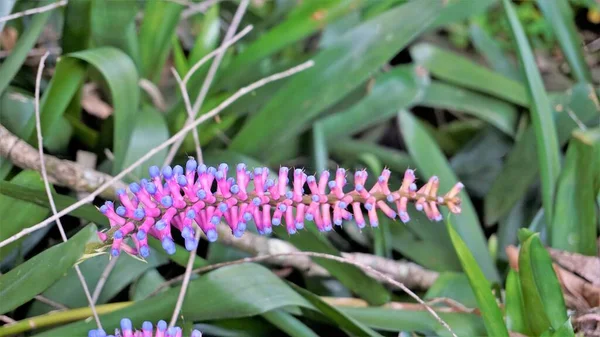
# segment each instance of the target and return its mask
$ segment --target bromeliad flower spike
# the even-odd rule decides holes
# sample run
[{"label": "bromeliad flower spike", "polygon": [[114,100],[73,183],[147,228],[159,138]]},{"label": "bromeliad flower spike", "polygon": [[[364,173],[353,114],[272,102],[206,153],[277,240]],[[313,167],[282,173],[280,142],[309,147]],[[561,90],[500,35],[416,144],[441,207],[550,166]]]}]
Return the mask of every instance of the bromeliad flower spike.
[{"label": "bromeliad flower spike", "polygon": [[[116,329],[114,335],[108,335],[103,329],[96,329],[88,331],[88,337],[184,337],[183,332],[181,328],[177,327],[167,328],[167,323],[161,320],[157,324],[156,329],[153,329],[153,324],[146,320],[142,325],[142,330],[133,330],[133,326],[131,320],[125,318],[121,320],[121,329]],[[197,330],[193,330],[190,335],[186,335],[184,336],[197,337],[202,337],[202,333]]]},{"label": "bromeliad flower spike", "polygon": [[[185,242],[185,248],[190,251],[196,249],[194,222],[202,230],[209,241],[214,242],[218,237],[216,226],[224,219],[236,237],[242,236],[249,222],[254,221],[259,234],[270,234],[273,226],[285,225],[287,232],[291,235],[304,228],[306,221],[314,222],[320,231],[331,231],[334,225],[341,226],[343,221],[353,219],[360,228],[365,228],[366,222],[362,212],[365,208],[370,227],[377,227],[379,223],[377,209],[391,219],[398,217],[404,224],[410,220],[407,210],[407,204],[413,201],[417,210],[423,211],[430,220],[440,221],[442,217],[438,207],[444,205],[453,213],[460,213],[460,199],[457,195],[464,186],[458,182],[445,196],[438,196],[439,179],[434,176],[418,190],[414,170],[406,169],[401,186],[396,190],[391,190],[388,185],[391,172],[385,168],[370,190],[365,186],[368,176],[365,170],[355,171],[354,176],[354,186],[348,187],[345,169],[339,167],[332,178],[327,170],[318,176],[308,175],[300,169],[293,170],[291,185],[288,167],[281,167],[277,179],[269,179],[269,168],[260,167],[249,170],[245,164],[237,164],[235,177],[228,177],[229,167],[223,163],[216,168],[198,164],[194,159],[188,159],[185,170],[180,166],[159,168],[154,166],[149,169],[150,178],[129,185],[130,197],[125,190],[116,191],[121,204],[118,208],[109,200],[99,209],[110,220],[112,239],[104,232],[98,232],[102,241],[112,240],[111,253],[115,257],[123,250],[131,254],[147,257],[149,253],[147,240],[149,235],[158,239],[167,253],[174,254],[175,248],[172,233],[174,228],[178,229]],[[130,236],[136,247],[127,246],[123,241]]]}]

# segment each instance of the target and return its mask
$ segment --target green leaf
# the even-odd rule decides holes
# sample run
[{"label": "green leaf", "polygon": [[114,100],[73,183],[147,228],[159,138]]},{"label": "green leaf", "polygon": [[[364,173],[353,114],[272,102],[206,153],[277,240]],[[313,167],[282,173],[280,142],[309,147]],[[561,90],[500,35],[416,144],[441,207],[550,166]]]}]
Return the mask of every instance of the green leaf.
[{"label": "green leaf", "polygon": [[96,237],[96,229],[94,225],[90,225],[83,229],[73,237],[66,242],[52,247],[39,254],[0,277],[0,296],[2,299],[0,306],[0,314],[3,314],[25,303],[49,287],[74,265],[84,253],[86,243]]},{"label": "green leaf", "polygon": [[414,165],[413,161],[407,153],[391,148],[378,145],[373,143],[346,138],[347,139],[339,139],[336,141],[330,143],[331,151],[336,155],[346,159],[357,160],[362,154],[372,154],[385,165],[391,169],[396,171],[401,172]]},{"label": "green leaf", "polygon": [[105,79],[111,94],[115,124],[113,137],[115,161],[113,167],[113,172],[119,172],[124,166],[125,156],[128,149],[136,113],[138,109],[139,99],[138,76],[135,66],[129,57],[120,50],[109,47],[90,49],[70,54],[62,57],[56,68],[54,76],[43,96],[41,102],[42,133],[47,135],[53,128],[66,109],[69,103],[76,93],[84,78],[85,72],[85,65],[80,61],[85,61],[97,69]]},{"label": "green leaf", "polygon": [[[375,329],[392,332],[397,334],[400,331],[412,331],[427,332],[434,331],[437,335],[444,336],[450,336],[449,332],[433,317],[427,311],[403,310],[371,307],[367,308],[361,308],[339,307],[338,309],[360,322]],[[456,313],[439,313],[439,316],[448,323],[455,333],[459,336],[486,336],[486,331],[482,321],[481,317],[472,314]]]},{"label": "green leaf", "polygon": [[[314,262],[322,266],[329,271],[332,276],[339,280],[342,284],[368,302],[374,305],[382,305],[390,300],[390,295],[386,289],[377,281],[365,274],[362,270],[355,266],[321,258],[312,258]],[[310,251],[334,255],[341,256],[340,252],[326,239],[320,236],[320,233],[315,233],[309,228],[294,235],[290,236],[282,226],[274,227],[274,232],[281,238],[289,242],[302,251]]]},{"label": "green leaf", "polygon": [[520,81],[522,79],[522,75],[518,71],[516,67],[506,55],[497,41],[493,39],[485,29],[476,24],[470,24],[469,33],[474,46],[478,52],[486,59],[488,65],[489,65],[498,73],[503,74],[507,77],[516,81]]},{"label": "green leaf", "polygon": [[[2,230],[0,230],[0,241],[3,241],[27,227],[45,219],[48,214],[48,209],[39,206],[29,202],[20,200],[4,195],[5,191],[5,186],[0,184],[0,213],[2,217],[10,215],[10,221],[2,221]],[[10,183],[4,182],[0,182],[3,184],[9,184],[16,189],[20,189],[21,187],[33,189],[45,194],[43,182],[39,173],[35,171],[25,170],[15,176]],[[26,238],[23,238],[4,247],[0,248],[0,260],[3,260],[11,250],[20,244]]]},{"label": "green leaf", "polygon": [[[100,295],[97,300],[97,304],[101,304],[106,303],[124,289],[131,283],[141,276],[144,272],[160,265],[165,264],[168,260],[153,250],[144,263],[126,254],[119,257],[117,262],[107,279]],[[79,279],[74,269],[70,269],[65,276],[60,279],[41,294],[46,298],[62,304],[70,308],[86,307],[88,304],[86,297],[80,285]],[[101,276],[109,262],[109,257],[106,255],[99,255],[86,260],[79,264],[80,269],[91,292],[95,289]],[[56,309],[46,304],[36,301],[31,307],[28,312],[29,317],[43,314]],[[69,292],[64,290],[69,288]]]},{"label": "green leaf", "polygon": [[429,80],[418,77],[413,66],[401,66],[374,78],[374,84],[365,97],[361,100],[347,109],[328,116],[321,119],[327,139],[333,142],[344,136],[349,136],[386,121],[394,117],[400,109],[407,108],[422,96]]},{"label": "green leaf", "polygon": [[314,166],[317,172],[322,172],[327,169],[329,156],[328,149],[328,145],[326,140],[325,131],[322,122],[317,122],[314,126],[312,131],[312,135]]},{"label": "green leaf", "polygon": [[91,25],[92,29],[92,39],[96,47],[114,47],[119,49],[124,52],[133,60],[136,65],[140,64],[140,54],[137,38],[136,25],[135,18],[138,12],[138,2],[134,1],[115,1],[93,0],[92,9]]},{"label": "green leaf", "polygon": [[570,319],[568,319],[558,330],[550,329],[540,336],[545,337],[574,337],[575,335]]},{"label": "green leaf", "polygon": [[221,23],[219,17],[220,9],[218,4],[215,4],[208,9],[202,18],[199,32],[189,56],[188,65],[193,65],[206,55],[216,48],[219,41]]},{"label": "green leaf", "polygon": [[299,320],[290,314],[282,310],[274,310],[263,314],[262,317],[269,322],[291,337],[318,337],[318,335],[307,326]]},{"label": "green leaf", "polygon": [[149,269],[139,278],[133,283],[130,289],[129,294],[129,298],[134,301],[140,301],[146,298],[151,294],[162,284],[166,281],[159,272],[155,269]]},{"label": "green leaf", "polygon": [[[502,170],[496,179],[485,199],[484,208],[485,220],[486,224],[493,224],[510,210],[517,201],[523,198],[526,192],[539,176],[539,165],[531,165],[531,160],[537,156],[535,133],[533,127],[529,127],[518,140],[508,157]],[[588,126],[598,123],[598,116],[600,116],[600,109],[592,98],[595,94],[592,86],[585,84],[578,84],[565,94],[558,97],[554,105],[559,112],[555,115],[559,142],[562,147],[570,137],[572,130],[578,127],[576,122],[570,117],[567,111],[571,111],[574,116]]]},{"label": "green leaf", "polygon": [[410,48],[410,52],[413,59],[416,63],[423,66],[437,77],[448,82],[465,87],[472,90],[482,92],[501,99],[523,106],[528,106],[529,104],[526,88],[520,83],[488,69],[468,59],[428,43],[419,43]]},{"label": "green leaf", "polygon": [[597,255],[597,246],[596,242],[598,217],[595,201],[595,196],[600,190],[600,142],[600,127],[586,131],[574,130],[564,162],[564,168],[559,178],[554,207],[554,216],[552,224],[551,246],[558,249],[593,256]]},{"label": "green leaf", "polygon": [[[4,59],[0,67],[0,94],[4,93],[7,88],[23,64],[27,57],[29,52],[34,46],[52,12],[53,11],[46,11],[46,12],[35,14],[27,28],[20,34],[20,38],[8,57]],[[36,6],[41,6],[49,4],[50,0],[45,0],[36,2]]]},{"label": "green leaf", "polygon": [[511,30],[516,43],[520,61],[525,76],[531,104],[530,114],[536,138],[538,163],[540,171],[543,204],[546,218],[550,224],[552,217],[552,208],[557,179],[560,172],[560,152],[556,128],[551,107],[537,64],[526,35],[513,6],[508,0],[502,0],[503,5],[510,24]]},{"label": "green leaf", "polygon": [[[287,306],[299,306],[312,309],[313,306],[267,269],[259,265],[253,264],[242,264],[219,269],[190,282],[185,301],[182,308],[182,315],[186,321],[203,321],[230,318],[249,317]],[[100,316],[105,330],[110,331],[118,327],[122,318],[127,317],[131,319],[134,326],[139,327],[143,321],[149,320],[153,322],[170,317],[181,287],[176,287],[148,299],[137,302],[131,306],[115,312]],[[60,336],[85,336],[90,329],[95,329],[95,323],[91,321],[81,321],[35,335],[39,337]]]},{"label": "green leaf", "polygon": [[452,272],[445,272],[440,274],[433,285],[428,290],[424,299],[428,300],[432,300],[436,298],[448,298],[453,299],[466,306],[467,307],[477,307],[477,300],[469,283],[469,280],[465,274]]},{"label": "green leaf", "polygon": [[[162,114],[153,107],[149,105],[144,105],[142,109],[135,115],[134,126],[130,135],[130,141],[122,167],[128,167],[152,149],[166,141],[169,137],[169,131],[164,118]],[[164,162],[168,150],[166,149],[160,151],[135,169],[132,173],[135,176],[142,177],[146,176],[150,166],[155,165],[161,166]]]},{"label": "green leaf", "polygon": [[348,332],[353,335],[360,336],[376,336],[382,337],[382,336],[363,324],[355,320],[336,308],[330,305],[318,296],[309,291],[290,283],[293,289],[295,290],[314,306],[319,311],[340,328]]},{"label": "green leaf", "polygon": [[439,108],[468,113],[494,126],[505,133],[510,136],[514,136],[517,122],[517,109],[512,105],[500,100],[482,95],[475,92],[451,85],[436,81],[433,81],[427,88],[424,96],[418,105],[434,108]]},{"label": "green leaf", "polygon": [[449,216],[446,222],[448,231],[464,270],[468,278],[476,298],[487,332],[489,336],[509,336],[508,332],[505,326],[502,313],[491,290],[491,285],[484,274],[481,269],[477,267],[477,261],[465,243],[453,227]]},{"label": "green leaf", "polygon": [[155,82],[159,79],[171,47],[171,39],[176,29],[180,19],[180,14],[184,7],[180,4],[168,1],[147,1],[144,11],[144,15],[139,34],[140,68],[140,73],[142,77],[149,79]]},{"label": "green leaf", "polygon": [[[34,113],[33,97],[23,91],[13,87],[8,87],[10,88],[0,95],[0,120],[3,126],[18,137],[22,139],[28,139],[33,131],[33,125],[29,122]],[[12,162],[0,156],[0,179],[4,179],[10,172],[13,166]]]},{"label": "green leaf", "polygon": [[521,283],[519,277],[519,273],[513,270],[510,270],[507,277],[506,286],[506,322],[507,327],[510,331],[517,332],[527,335],[531,335],[527,325],[527,314],[525,310]]},{"label": "green leaf", "polygon": [[536,2],[541,10],[557,38],[563,53],[570,67],[570,71],[576,80],[582,82],[592,82],[592,77],[589,69],[586,63],[583,52],[583,42],[580,37],[575,21],[575,17],[568,0],[556,0],[552,1],[538,0]]},{"label": "green leaf", "polygon": [[[417,167],[424,176],[439,176],[439,181],[440,191],[449,191],[458,181],[447,160],[442,153],[435,142],[426,131],[422,125],[412,114],[402,111],[399,115],[399,127],[408,150],[415,162]],[[461,214],[457,215],[454,220],[456,229],[462,239],[473,253],[480,268],[488,279],[494,282],[499,281],[499,276],[486,245],[486,242],[475,210],[469,198],[466,193],[462,193]],[[447,210],[442,207],[441,211],[444,216],[448,214]]]},{"label": "green leaf", "polygon": [[319,113],[336,102],[361,83],[374,71],[386,62],[430,25],[440,10],[440,2],[433,0],[426,0],[417,2],[411,2],[393,9],[352,29],[334,44],[321,52],[314,58],[315,66],[292,77],[261,110],[248,121],[232,141],[231,146],[234,150],[264,158],[278,145],[298,134],[312,118],[316,117]]},{"label": "green leaf", "polygon": [[360,8],[365,0],[320,0],[318,1],[306,1],[299,4],[288,16],[284,21],[269,30],[247,46],[230,64],[219,78],[216,87],[220,88],[224,86],[235,87],[248,82],[255,76],[260,77],[261,75],[256,73],[259,62],[281,50],[289,45],[313,34],[327,24],[348,13],[354,8]]},{"label": "green leaf", "polygon": [[521,247],[519,255],[519,275],[521,283],[525,311],[527,314],[530,330],[535,335],[540,335],[550,328],[559,329],[568,318],[560,284],[554,271],[551,258],[541,242],[538,234],[534,234],[526,230],[522,229],[519,233],[521,243]]}]

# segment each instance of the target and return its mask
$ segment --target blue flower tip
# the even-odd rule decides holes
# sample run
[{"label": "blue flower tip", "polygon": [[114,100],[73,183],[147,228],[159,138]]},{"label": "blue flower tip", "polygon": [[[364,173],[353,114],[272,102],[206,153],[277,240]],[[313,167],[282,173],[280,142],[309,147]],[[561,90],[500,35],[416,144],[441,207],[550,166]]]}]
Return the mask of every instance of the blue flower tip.
[{"label": "blue flower tip", "polygon": [[168,207],[167,208],[172,206],[172,203],[173,201],[171,196],[163,196],[161,199],[161,203],[164,207]]},{"label": "blue flower tip", "polygon": [[246,230],[247,226],[246,223],[242,222],[239,222],[237,227],[237,231],[242,233]]},{"label": "blue flower tip", "polygon": [[332,230],[333,229],[331,224],[326,224],[324,228],[326,232],[327,231],[328,232]]},{"label": "blue flower tip", "polygon": [[185,187],[187,184],[187,178],[183,175],[179,175],[177,178],[177,182],[181,187]]},{"label": "blue flower tip", "polygon": [[97,337],[97,332],[94,328],[92,331],[91,329],[88,333],[88,337]]},{"label": "blue flower tip", "polygon": [[356,222],[356,223],[359,228],[363,228],[365,227],[365,223],[363,222]]},{"label": "blue flower tip", "polygon": [[334,220],[334,224],[338,226],[341,226],[342,224],[342,220],[340,219],[336,219],[338,220]]},{"label": "blue flower tip", "polygon": [[204,164],[202,164],[198,166],[197,171],[198,174],[202,174],[206,172],[207,170],[207,166]]},{"label": "blue flower tip", "polygon": [[159,170],[158,166],[151,166],[149,169],[149,174],[152,178],[156,177],[160,175],[160,168]]},{"label": "blue flower tip", "polygon": [[145,212],[143,208],[139,208],[134,211],[134,216],[135,218],[140,220],[145,216]]},{"label": "blue flower tip", "polygon": [[202,333],[198,330],[193,330],[191,334],[191,337],[202,337]]},{"label": "blue flower tip", "polygon": [[199,190],[196,194],[199,199],[205,199],[207,195],[205,190]]},{"label": "blue flower tip", "polygon": [[189,209],[186,214],[186,217],[189,219],[194,219],[196,217],[196,213],[193,209]]},{"label": "blue flower tip", "polygon": [[261,175],[263,171],[264,170],[260,167],[258,167],[254,169],[254,174],[257,175]]},{"label": "blue flower tip", "polygon": [[186,163],[186,170],[188,171],[192,171],[196,170],[197,166],[197,163],[195,159],[190,157]]},{"label": "blue flower tip", "polygon": [[385,177],[381,176],[378,177],[378,182],[383,183],[385,181]]},{"label": "blue flower tip", "polygon": [[261,203],[261,199],[257,197],[256,197],[251,201],[253,202],[255,206],[259,206]]},{"label": "blue flower tip", "polygon": [[129,187],[132,193],[138,193],[140,190],[140,186],[139,184],[134,182],[129,185]]},{"label": "blue flower tip", "polygon": [[237,185],[232,185],[230,188],[230,192],[234,194],[238,194],[240,190],[239,186]]},{"label": "blue flower tip", "polygon": [[208,167],[207,172],[212,175],[213,175],[217,172],[216,168],[211,166],[212,167]]},{"label": "blue flower tip", "polygon": [[176,165],[173,169],[173,173],[177,175],[179,175],[183,174],[183,167],[179,165]]},{"label": "blue flower tip", "polygon": [[215,229],[211,229],[207,231],[206,235],[209,242],[215,242],[218,238],[218,234]]},{"label": "blue flower tip", "polygon": [[153,183],[149,183],[145,185],[145,187],[146,191],[150,194],[155,194],[157,190],[155,185]]},{"label": "blue flower tip", "polygon": [[240,163],[238,164],[237,165],[237,169],[238,171],[242,171],[242,172],[246,170],[246,165],[244,163]]},{"label": "blue flower tip", "polygon": [[312,214],[306,214],[305,217],[306,220],[309,221],[313,221],[314,217]]},{"label": "blue flower tip", "polygon": [[102,205],[99,210],[101,210],[99,211],[103,214],[106,214],[108,211],[108,207],[106,205]]},{"label": "blue flower tip", "polygon": [[247,212],[245,212],[243,216],[243,219],[247,222],[251,221],[252,217],[251,213]]},{"label": "blue flower tip", "polygon": [[123,318],[120,323],[121,329],[124,331],[128,331],[132,330],[132,324],[131,320],[127,318]]},{"label": "blue flower tip", "polygon": [[365,205],[364,205],[366,210],[368,211],[372,210],[373,206],[371,203],[365,203]]},{"label": "blue flower tip", "polygon": [[143,322],[142,326],[142,330],[145,331],[151,331],[153,330],[153,326],[151,322],[147,321]]},{"label": "blue flower tip", "polygon": [[114,257],[116,257],[120,255],[120,250],[116,248],[112,248],[111,251],[111,255]]},{"label": "blue flower tip", "polygon": [[215,177],[217,180],[221,180],[225,178],[225,176],[223,172],[222,171],[218,171],[215,173]]},{"label": "blue flower tip", "polygon": [[316,180],[315,176],[313,175],[309,175],[307,178],[307,182],[310,183],[315,182]]},{"label": "blue flower tip", "polygon": [[165,331],[167,328],[167,324],[164,320],[160,320],[157,324],[157,329],[160,331]]},{"label": "blue flower tip", "polygon": [[228,170],[228,165],[226,163],[223,163],[219,164],[218,168],[219,170],[224,171]]},{"label": "blue flower tip", "polygon": [[197,242],[195,239],[191,238],[192,239],[186,239],[185,242],[185,246],[186,250],[191,251],[195,250],[197,246]]},{"label": "blue flower tip", "polygon": [[140,255],[144,258],[148,257],[150,255],[150,251],[148,246],[144,246],[140,247]]},{"label": "blue flower tip", "polygon": [[115,239],[121,239],[123,238],[123,234],[121,230],[116,230],[118,231],[115,231],[113,236],[114,236]]},{"label": "blue flower tip", "polygon": [[161,231],[166,228],[166,222],[162,220],[160,220],[156,222],[154,226],[157,229],[155,230]]},{"label": "blue flower tip", "polygon": [[377,221],[372,221],[371,223],[371,227],[378,227],[378,225],[379,225]]},{"label": "blue flower tip", "polygon": [[287,199],[291,199],[293,196],[293,192],[289,191],[288,190],[285,194],[285,196]]},{"label": "blue flower tip", "polygon": [[355,190],[359,192],[360,192],[364,189],[363,185],[359,184],[356,184],[355,186]]},{"label": "blue flower tip", "polygon": [[212,216],[211,220],[210,220],[213,225],[218,225],[221,219],[219,218],[221,217],[216,216]]},{"label": "blue flower tip", "polygon": [[169,166],[164,166],[162,170],[163,177],[167,179],[171,178],[173,174],[173,169]]},{"label": "blue flower tip", "polygon": [[288,228],[288,234],[291,235],[295,234],[297,232],[296,229],[297,228]]},{"label": "blue flower tip", "polygon": [[297,230],[302,230],[304,227],[304,223],[302,222],[297,222],[296,221],[295,226]]},{"label": "blue flower tip", "polygon": [[264,234],[267,235],[273,234],[272,233],[272,227],[266,227],[264,230]]},{"label": "blue flower tip", "polygon": [[278,207],[278,208],[281,212],[285,212],[287,210],[287,206],[284,204],[280,204]]},{"label": "blue flower tip", "polygon": [[393,202],[394,200],[394,199],[393,195],[390,194],[386,196],[387,201],[389,202]]},{"label": "blue flower tip", "polygon": [[121,188],[120,188],[116,190],[116,193],[118,196],[123,195],[126,193],[125,189]]},{"label": "blue flower tip", "polygon": [[142,240],[146,238],[147,236],[147,232],[142,229],[140,229],[136,234],[136,236],[138,240]]},{"label": "blue flower tip", "polygon": [[117,206],[116,213],[120,216],[124,216],[126,212],[126,208],[123,206],[119,206],[118,208]]},{"label": "blue flower tip", "polygon": [[342,201],[339,203],[339,207],[343,209],[346,209],[347,207],[347,203]]},{"label": "blue flower tip", "polygon": [[220,211],[222,212],[226,212],[228,208],[227,204],[226,204],[222,202],[223,203],[218,204],[220,205],[218,206]]},{"label": "blue flower tip", "polygon": [[294,170],[294,172],[295,175],[301,175],[303,173],[302,170],[303,169],[298,169],[300,168]]},{"label": "blue flower tip", "polygon": [[96,336],[99,337],[105,337],[107,336],[105,331],[102,329],[97,329],[96,332],[97,333]]},{"label": "blue flower tip", "polygon": [[271,222],[273,224],[271,225],[278,226],[281,224],[281,220],[277,218],[273,218]]}]

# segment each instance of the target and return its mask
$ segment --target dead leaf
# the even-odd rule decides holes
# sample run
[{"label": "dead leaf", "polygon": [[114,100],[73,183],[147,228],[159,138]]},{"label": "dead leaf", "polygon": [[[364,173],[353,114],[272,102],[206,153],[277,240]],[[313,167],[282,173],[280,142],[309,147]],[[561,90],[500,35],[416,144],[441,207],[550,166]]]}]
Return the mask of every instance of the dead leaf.
[{"label": "dead leaf", "polygon": [[89,83],[83,86],[83,97],[81,103],[82,107],[91,115],[95,116],[99,118],[104,119],[108,118],[113,112],[113,108],[108,104],[101,99],[98,94],[96,90],[96,85],[92,83]]},{"label": "dead leaf", "polygon": [[6,26],[0,33],[0,46],[1,44],[3,50],[6,51],[11,51],[14,47],[16,44],[18,37],[18,32],[15,28],[10,26]]}]

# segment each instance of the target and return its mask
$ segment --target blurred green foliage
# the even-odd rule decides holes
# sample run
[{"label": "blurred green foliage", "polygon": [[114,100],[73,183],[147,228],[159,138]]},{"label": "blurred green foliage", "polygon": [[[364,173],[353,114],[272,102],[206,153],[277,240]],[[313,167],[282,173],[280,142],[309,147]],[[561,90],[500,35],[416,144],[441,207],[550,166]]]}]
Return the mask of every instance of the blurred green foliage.
[{"label": "blurred green foliage", "polygon": [[[393,260],[410,260],[440,275],[429,290],[418,294],[429,300],[442,297],[459,302],[468,309],[440,308],[440,316],[460,336],[506,336],[513,331],[529,336],[575,336],[560,284],[545,245],[581,255],[597,256],[600,197],[600,115],[598,80],[589,51],[583,48],[582,30],[595,22],[579,22],[600,12],[595,0],[512,1],[508,0],[252,0],[239,28],[253,24],[253,32],[228,49],[199,114],[205,114],[245,85],[312,58],[316,66],[241,97],[219,115],[197,127],[206,163],[304,167],[307,172],[344,167],[375,171],[391,167],[395,185],[406,168],[415,168],[420,180],[438,175],[443,192],[460,180],[465,184],[461,215],[445,215],[445,226],[411,209],[409,224],[382,220],[379,228],[357,231],[352,221],[326,235],[310,228],[291,237],[280,227],[273,235],[300,250],[340,255],[354,250]],[[220,45],[240,1],[174,1],[162,0],[130,1],[70,0],[65,7],[0,23],[0,123],[23,141],[36,145],[34,118],[34,77],[41,50],[52,50],[41,86],[40,108],[45,152],[74,162],[80,149],[97,156],[97,170],[115,175],[177,132],[187,119],[183,98],[169,68],[173,67],[181,77],[198,61]],[[192,279],[183,308],[183,324],[201,323],[206,335],[231,336],[290,335],[398,336],[398,332],[446,336],[449,332],[427,312],[396,303],[411,301],[397,289],[389,289],[355,266],[314,258],[332,277],[314,277],[298,271],[277,273],[257,264],[232,265]],[[18,320],[48,319],[49,329],[21,328],[43,336],[84,336],[94,323],[86,320],[55,322],[46,315],[53,308],[33,298],[40,294],[71,309],[87,305],[71,267],[79,260],[90,288],[97,284],[108,261],[106,256],[87,256],[86,247],[96,247],[94,226],[107,227],[108,221],[91,205],[85,205],[65,218],[69,241],[58,244],[55,228],[47,228],[0,249],[0,312]],[[181,284],[148,297],[162,283],[180,274],[189,257],[184,248],[167,257],[153,240],[154,255],[145,263],[127,256],[119,260],[97,303],[133,302],[129,306],[101,315],[106,330],[115,328],[122,317],[130,317],[137,326],[143,321],[170,317]],[[42,221],[49,213],[49,203],[39,173],[17,167],[0,157],[0,240]],[[195,268],[249,255],[222,244],[202,242]],[[537,54],[559,49],[561,57],[551,59],[568,83],[556,92]],[[52,3],[48,1],[0,1],[0,17]],[[162,150],[126,177],[127,182],[144,177],[150,165],[163,165],[167,152]],[[57,186],[53,191],[59,211],[77,200],[75,190]],[[193,103],[210,67],[204,64],[190,79],[187,88]],[[181,163],[196,150],[191,134],[187,136],[174,161]],[[0,336],[14,333],[18,326],[0,326]],[[504,252],[510,245],[521,246],[515,258]],[[108,115],[100,116],[101,105],[111,107]]]}]

